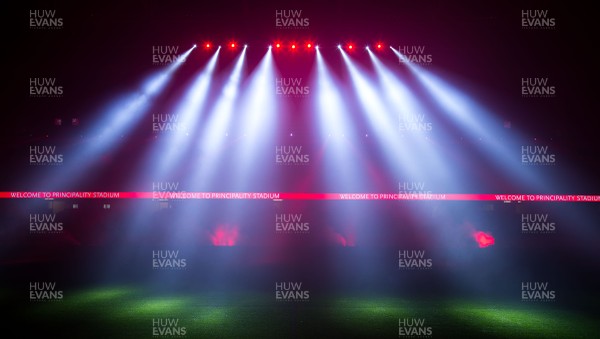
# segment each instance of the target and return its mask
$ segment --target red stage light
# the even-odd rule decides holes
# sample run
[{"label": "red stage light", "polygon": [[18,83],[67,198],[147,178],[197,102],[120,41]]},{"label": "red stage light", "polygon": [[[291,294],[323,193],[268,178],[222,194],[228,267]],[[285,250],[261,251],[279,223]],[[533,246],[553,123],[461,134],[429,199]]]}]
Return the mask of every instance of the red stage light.
[{"label": "red stage light", "polygon": [[307,48],[310,49],[312,48],[312,44],[311,43],[307,43]]},{"label": "red stage light", "polygon": [[378,49],[382,49],[383,48],[383,44],[379,43],[377,43],[376,48]]},{"label": "red stage light", "polygon": [[296,49],[296,45],[294,44],[292,44],[291,47],[292,49]]},{"label": "red stage light", "polygon": [[480,231],[473,233],[473,236],[478,244],[480,248],[483,248],[494,245],[495,241],[495,238],[490,234]]},{"label": "red stage light", "polygon": [[275,46],[276,48],[280,48],[281,46],[281,44],[280,43],[276,43]]},{"label": "red stage light", "polygon": [[354,48],[352,44],[349,44],[348,47],[349,50],[352,50]]},{"label": "red stage light", "polygon": [[230,42],[230,48],[233,49],[236,47],[236,43],[232,42],[231,44]]},{"label": "red stage light", "polygon": [[211,241],[214,246],[235,246],[237,242],[239,234],[239,229],[237,226],[223,225],[218,225],[211,234],[210,232],[209,236]]}]

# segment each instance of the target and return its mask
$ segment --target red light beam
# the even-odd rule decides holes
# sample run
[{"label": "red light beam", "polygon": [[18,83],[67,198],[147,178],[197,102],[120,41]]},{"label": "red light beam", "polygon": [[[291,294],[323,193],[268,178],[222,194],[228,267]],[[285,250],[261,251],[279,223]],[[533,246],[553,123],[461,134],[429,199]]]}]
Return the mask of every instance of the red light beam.
[{"label": "red light beam", "polygon": [[495,239],[491,234],[480,231],[478,231],[472,234],[475,240],[478,244],[480,248],[483,248],[488,247],[494,245],[495,241]]}]

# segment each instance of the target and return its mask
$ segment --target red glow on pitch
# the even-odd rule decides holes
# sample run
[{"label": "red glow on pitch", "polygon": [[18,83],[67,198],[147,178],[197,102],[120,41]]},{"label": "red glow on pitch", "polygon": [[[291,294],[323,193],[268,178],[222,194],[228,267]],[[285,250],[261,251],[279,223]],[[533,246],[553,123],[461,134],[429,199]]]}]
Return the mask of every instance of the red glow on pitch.
[{"label": "red glow on pitch", "polygon": [[478,231],[473,234],[474,238],[478,244],[480,248],[483,248],[494,245],[495,241],[495,238],[490,234],[480,231]]},{"label": "red glow on pitch", "polygon": [[215,246],[235,246],[237,242],[239,234],[239,230],[237,226],[222,225],[218,225],[216,229],[210,234],[211,243]]}]

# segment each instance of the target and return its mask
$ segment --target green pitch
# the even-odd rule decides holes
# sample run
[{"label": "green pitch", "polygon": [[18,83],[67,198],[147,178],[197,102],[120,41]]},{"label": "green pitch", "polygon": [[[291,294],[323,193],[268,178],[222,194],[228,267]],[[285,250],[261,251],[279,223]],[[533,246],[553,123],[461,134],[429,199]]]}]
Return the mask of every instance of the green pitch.
[{"label": "green pitch", "polygon": [[[308,301],[276,301],[272,294],[226,294],[210,293],[188,294],[155,294],[136,287],[119,286],[65,292],[62,300],[24,301],[5,291],[0,296],[10,308],[10,316],[15,318],[4,326],[4,333],[12,331],[14,335],[28,333],[65,338],[334,338],[410,338],[401,334],[400,321],[405,320],[412,324],[412,331],[427,329],[430,338],[599,338],[600,330],[597,320],[585,315],[544,304],[528,303],[493,303],[471,300],[435,300],[425,301],[378,297],[313,297]],[[423,321],[418,326],[412,321]]]}]

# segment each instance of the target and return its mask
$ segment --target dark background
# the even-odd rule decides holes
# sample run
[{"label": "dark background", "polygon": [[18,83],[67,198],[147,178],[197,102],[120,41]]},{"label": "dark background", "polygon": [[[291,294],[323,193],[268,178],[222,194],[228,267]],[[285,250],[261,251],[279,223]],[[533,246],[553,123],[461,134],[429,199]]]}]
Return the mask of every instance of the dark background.
[{"label": "dark background", "polygon": [[[63,145],[67,151],[93,137],[88,130],[103,113],[100,108],[115,97],[136,87],[142,78],[158,69],[150,63],[152,45],[179,45],[181,50],[207,40],[223,45],[231,39],[248,46],[248,65],[251,70],[263,56],[267,46],[275,40],[314,39],[335,74],[342,76],[345,67],[334,46],[351,41],[360,46],[380,41],[390,45],[425,45],[434,58],[432,69],[466,84],[470,94],[494,113],[499,122],[510,121],[511,129],[495,126],[486,137],[517,145],[523,140],[552,146],[561,160],[557,167],[533,169],[549,180],[543,191],[550,194],[598,194],[597,84],[595,11],[578,3],[457,1],[303,1],[299,2],[215,1],[162,1],[82,2],[75,5],[60,1],[19,3],[2,9],[4,82],[2,100],[4,107],[0,153],[3,159],[0,191],[35,190],[30,177],[60,174],[61,168],[30,168],[27,148],[31,143]],[[59,212],[69,231],[59,236],[33,237],[26,230],[27,214],[48,210],[47,202],[7,200],[0,201],[0,261],[4,283],[20,290],[32,279],[56,280],[74,287],[118,281],[152,281],[152,271],[130,267],[147,265],[149,251],[162,246],[172,227],[188,227],[185,231],[196,235],[178,243],[193,264],[171,288],[198,287],[209,290],[234,288],[244,282],[246,288],[270,291],[274,277],[302,279],[313,286],[318,295],[346,289],[352,293],[371,291],[416,295],[472,293],[492,297],[518,296],[521,280],[551,281],[562,296],[561,305],[591,308],[598,295],[598,208],[595,203],[513,204],[474,202],[285,202],[283,206],[267,201],[236,202],[218,201],[204,202],[202,220],[184,220],[175,225],[169,223],[181,211],[193,208],[194,201],[175,203],[171,209],[156,211],[153,201],[113,201],[111,211],[102,210],[103,201],[78,201],[81,209]],[[151,146],[146,128],[138,129],[114,150],[104,154],[86,180],[74,189],[106,191],[150,190],[133,184],[135,155]],[[480,171],[489,181],[464,181],[463,193],[521,193],[518,186],[490,171],[494,167],[472,155],[458,133],[448,142],[475,173]],[[222,268],[219,251],[228,250],[211,247],[203,231],[218,223],[240,223],[244,234],[239,246],[228,251],[235,260],[228,261],[224,275],[213,280],[201,278]],[[302,211],[315,227],[309,236],[283,238],[271,232],[272,215],[281,209]],[[425,248],[435,260],[436,270],[412,275],[408,281],[395,270],[398,248]],[[558,234],[525,236],[517,229],[521,212],[550,213],[559,226]],[[283,137],[293,129],[301,142],[318,148],[320,142],[297,106],[289,112],[284,112],[287,124],[275,132]],[[56,77],[66,90],[62,99],[28,97],[28,77]],[[521,77],[548,77],[557,90],[555,98],[520,98]],[[554,30],[523,30],[520,25],[521,9],[547,9],[558,24]],[[28,9],[56,9],[65,26],[59,30],[31,30],[28,26]],[[305,30],[277,30],[273,22],[276,9],[302,9],[311,26]],[[280,182],[253,181],[255,191],[299,191],[307,172],[290,169]],[[274,58],[282,73],[297,74],[306,78],[314,60],[312,56],[281,53]],[[466,223],[496,235],[496,246],[480,250],[465,231]],[[177,75],[183,84],[213,54],[197,50]],[[336,247],[328,232],[342,232],[350,227],[360,240],[356,249]],[[396,174],[386,174],[383,187],[359,183],[349,192],[397,186]],[[133,232],[132,217],[150,210],[143,234]],[[449,283],[452,277],[474,277],[473,287]],[[238,53],[223,51],[221,64],[224,72]],[[376,146],[358,138],[353,144],[366,154]],[[326,192],[327,183],[316,179],[307,191]],[[359,64],[368,65],[369,57],[361,50],[351,55]],[[237,190],[218,180],[211,184],[219,190]],[[389,51],[381,58],[392,64],[396,57]],[[62,126],[53,125],[57,116],[68,122]],[[177,80],[165,95],[177,93]],[[79,126],[68,125],[71,118],[79,118]],[[455,257],[447,257],[448,252],[461,253]],[[232,210],[239,211],[233,216],[225,214]]]}]

